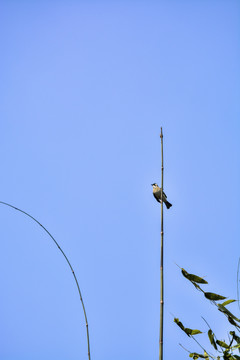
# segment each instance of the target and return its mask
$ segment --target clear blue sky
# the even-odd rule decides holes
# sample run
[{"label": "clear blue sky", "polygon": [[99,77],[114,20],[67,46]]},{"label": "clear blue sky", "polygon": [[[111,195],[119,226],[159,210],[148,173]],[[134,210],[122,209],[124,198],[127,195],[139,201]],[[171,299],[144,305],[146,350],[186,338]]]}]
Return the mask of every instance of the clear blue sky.
[{"label": "clear blue sky", "polygon": [[[160,182],[160,126],[164,131],[165,190],[173,207],[165,213],[165,304],[164,349],[165,359],[186,359],[189,355],[177,344],[181,342],[188,350],[199,350],[173,322],[173,315],[179,317],[186,326],[208,331],[201,315],[208,320],[220,339],[226,339],[227,321],[181,275],[175,263],[194,273],[207,278],[210,290],[236,299],[236,276],[239,250],[240,173],[239,169],[240,99],[240,1],[4,1],[0,3],[1,79],[0,85],[1,137],[1,201],[6,201],[32,214],[54,235],[70,259],[79,281],[86,307],[89,323],[92,360],[158,359],[159,297],[160,206],[153,198],[150,183]],[[1,299],[0,316],[0,358],[4,360],[87,360],[87,348],[83,314],[74,280],[64,259],[52,241],[37,225],[20,213],[0,205],[1,260],[0,265]],[[230,305],[232,311],[238,311],[236,306]]]}]

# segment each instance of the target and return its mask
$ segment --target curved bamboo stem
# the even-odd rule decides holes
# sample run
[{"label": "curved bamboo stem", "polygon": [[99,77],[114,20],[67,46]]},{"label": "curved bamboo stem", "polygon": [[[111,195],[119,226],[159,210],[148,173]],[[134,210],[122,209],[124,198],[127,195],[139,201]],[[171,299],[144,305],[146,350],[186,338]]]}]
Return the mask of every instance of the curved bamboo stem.
[{"label": "curved bamboo stem", "polygon": [[31,215],[24,211],[12,205],[2,201],[0,201],[0,204],[2,204],[12,208],[24,214],[29,217],[34,221],[40,226],[41,226],[46,233],[50,236],[64,257],[68,264],[70,268],[74,278],[75,282],[77,286],[78,291],[84,314],[86,325],[87,340],[88,346],[88,359],[91,360],[90,353],[90,345],[89,334],[87,317],[85,308],[83,300],[78,281],[72,266],[69,260],[64,252],[58,243],[48,230],[36,219]]}]

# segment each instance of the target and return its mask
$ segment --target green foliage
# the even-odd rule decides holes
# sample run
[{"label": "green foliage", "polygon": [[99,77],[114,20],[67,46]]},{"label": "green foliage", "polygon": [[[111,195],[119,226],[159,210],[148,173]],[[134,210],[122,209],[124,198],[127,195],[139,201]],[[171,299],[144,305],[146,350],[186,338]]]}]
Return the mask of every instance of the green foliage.
[{"label": "green foliage", "polygon": [[204,292],[204,295],[207,299],[215,301],[222,300],[226,299],[226,297],[213,293],[209,292]]},{"label": "green foliage", "polygon": [[230,333],[229,333],[238,344],[240,344],[240,337],[238,337],[235,333],[235,331],[230,331]]},{"label": "green foliage", "polygon": [[219,310],[220,311],[227,315],[229,317],[239,322],[240,322],[240,319],[239,319],[232,314],[227,308],[226,310],[226,307],[221,304],[216,305],[218,306]]},{"label": "green foliage", "polygon": [[223,341],[217,340],[216,343],[217,344],[221,347],[223,347],[227,349],[231,348],[228,346],[230,345],[228,345]]},{"label": "green foliage", "polygon": [[208,355],[206,355],[208,354],[204,355],[194,352],[195,353],[190,353],[189,356],[190,357],[194,359],[202,358],[209,359]]},{"label": "green foliage", "polygon": [[185,277],[192,282],[206,284],[208,284],[208,282],[202,278],[193,274],[189,274],[186,270],[182,268],[181,271],[182,269],[182,273],[184,277]]},{"label": "green foliage", "polygon": [[[218,355],[215,356],[210,353],[201,346],[197,340],[197,342],[203,350],[204,352],[203,354],[195,352],[189,352],[189,357],[196,359],[200,358],[209,359],[213,359],[220,360],[221,358],[224,360],[240,360],[240,356],[235,354],[237,350],[240,354],[240,337],[236,335],[235,331],[229,331],[228,335],[229,339],[229,343],[226,342],[217,338],[212,330],[209,325],[208,336],[209,340],[214,350],[218,352]],[[240,331],[240,319],[238,318],[227,309],[226,306],[236,301],[232,299],[227,300],[221,304],[216,302],[227,299],[226,297],[212,292],[206,292],[197,284],[208,284],[208,282],[201,277],[193,274],[188,273],[185,269],[181,268],[182,275],[190,281],[194,285],[196,289],[203,293],[205,298],[213,303],[217,308],[227,319],[229,323],[239,331]],[[195,330],[188,328],[186,328],[178,318],[174,318],[174,322],[179,326],[184,333],[195,340],[194,336],[198,334],[202,334],[201,330]]]},{"label": "green foliage", "polygon": [[189,328],[185,328],[182,323],[183,322],[180,322],[178,318],[174,318],[174,322],[189,336],[190,336],[202,333],[200,330],[194,330]]},{"label": "green foliage", "polygon": [[208,334],[209,339],[211,344],[215,349],[216,350],[217,350],[217,346],[215,340],[214,339],[215,335],[213,333],[211,329],[209,329]]},{"label": "green foliage", "polygon": [[228,300],[226,301],[220,305],[225,306],[231,303],[237,301],[235,300]]}]

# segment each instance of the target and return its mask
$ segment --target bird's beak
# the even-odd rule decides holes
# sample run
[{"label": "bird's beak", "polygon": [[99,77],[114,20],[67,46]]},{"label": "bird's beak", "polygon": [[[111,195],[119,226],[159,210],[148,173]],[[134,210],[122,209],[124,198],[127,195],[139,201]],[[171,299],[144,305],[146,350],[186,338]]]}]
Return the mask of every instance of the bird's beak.
[{"label": "bird's beak", "polygon": [[154,184],[151,184],[152,187]]}]

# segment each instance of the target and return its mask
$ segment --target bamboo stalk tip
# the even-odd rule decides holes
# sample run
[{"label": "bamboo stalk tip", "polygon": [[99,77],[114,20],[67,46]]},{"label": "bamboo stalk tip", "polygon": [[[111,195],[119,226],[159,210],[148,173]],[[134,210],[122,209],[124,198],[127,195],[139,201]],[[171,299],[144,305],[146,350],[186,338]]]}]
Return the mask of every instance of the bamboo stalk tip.
[{"label": "bamboo stalk tip", "polygon": [[162,126],[161,129],[160,138],[163,138]]}]

